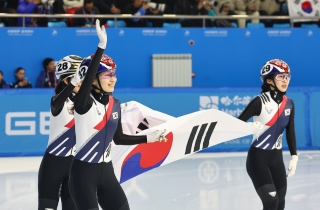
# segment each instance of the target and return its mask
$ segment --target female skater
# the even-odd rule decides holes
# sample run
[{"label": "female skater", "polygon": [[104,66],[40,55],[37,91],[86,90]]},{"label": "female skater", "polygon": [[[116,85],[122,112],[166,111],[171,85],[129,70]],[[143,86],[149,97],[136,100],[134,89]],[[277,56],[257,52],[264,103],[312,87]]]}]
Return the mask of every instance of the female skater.
[{"label": "female skater", "polygon": [[[286,91],[290,82],[291,75],[289,65],[285,62],[279,59],[275,59],[267,62],[262,68],[260,73],[260,77],[263,83],[261,94],[253,99],[238,118],[242,120],[246,121],[252,117],[254,122],[258,127],[262,124],[265,130],[257,136],[254,136],[253,141],[248,153],[246,167],[257,193],[262,201],[264,210],[283,210],[285,207],[285,198],[287,187],[287,177],[291,177],[295,174],[298,158],[296,148],[296,139],[294,125],[294,104],[292,100],[286,96]],[[282,154],[282,138],[284,130],[286,130],[287,143],[291,154],[291,159],[289,163],[289,168],[290,172],[287,176]]]},{"label": "female skater", "polygon": [[103,210],[129,210],[128,201],[120,185],[115,176],[111,159],[111,141],[113,140],[115,144],[130,145],[166,140],[163,136],[164,130],[155,132],[151,135],[143,136],[132,136],[123,134],[121,122],[121,110],[119,100],[111,96],[117,80],[116,75],[116,65],[113,59],[103,53],[107,43],[107,36],[104,26],[100,27],[100,23],[97,19],[96,28],[100,41],[95,55],[85,58],[79,68],[80,75],[85,77],[78,93],[75,99],[75,118],[77,151],[70,170],[70,181],[69,185],[71,195],[75,203],[77,210],[98,210],[98,202]]},{"label": "female skater", "polygon": [[62,207],[63,210],[76,210],[74,203],[71,198],[68,187],[69,171],[75,152],[75,133],[73,107],[74,96],[78,92],[81,80],[79,76],[76,72],[83,58],[75,55],[69,55],[60,60],[56,66],[55,76],[60,81],[55,90],[56,95],[52,97],[51,102],[50,132],[48,146],[40,166],[38,177],[38,195],[39,201],[38,210],[56,209],[59,201],[59,193],[61,197]]}]

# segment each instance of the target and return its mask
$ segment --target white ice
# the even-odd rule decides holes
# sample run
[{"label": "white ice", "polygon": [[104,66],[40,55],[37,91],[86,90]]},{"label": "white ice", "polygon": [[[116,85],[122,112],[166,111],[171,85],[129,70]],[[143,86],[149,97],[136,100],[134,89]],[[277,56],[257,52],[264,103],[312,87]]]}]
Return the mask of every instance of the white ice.
[{"label": "white ice", "polygon": [[[192,155],[188,158],[181,160],[160,168],[152,170],[125,183],[122,186],[128,198],[131,210],[257,210],[262,209],[262,204],[254,189],[250,179],[247,174],[245,167],[247,153],[204,153]],[[37,173],[41,159],[41,157],[18,157],[14,158],[0,158],[0,210],[37,210]],[[301,151],[297,168],[296,175],[288,179],[288,190],[286,198],[286,209],[291,210],[320,210],[320,151]],[[284,152],[284,160],[287,168],[290,157],[288,152]]]}]

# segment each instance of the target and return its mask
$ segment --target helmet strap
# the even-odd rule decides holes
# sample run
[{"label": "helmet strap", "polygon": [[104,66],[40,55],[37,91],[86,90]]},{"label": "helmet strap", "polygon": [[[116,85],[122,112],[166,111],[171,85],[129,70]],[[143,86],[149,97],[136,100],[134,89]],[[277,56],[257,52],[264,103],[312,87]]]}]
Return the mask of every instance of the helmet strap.
[{"label": "helmet strap", "polygon": [[272,96],[276,101],[278,103],[280,103],[282,100],[282,96],[286,94],[286,92],[281,92],[278,88],[275,82],[275,77],[273,77],[273,81],[274,85],[270,84],[268,84],[274,88],[274,91],[271,91],[275,94]]},{"label": "helmet strap", "polygon": [[99,87],[95,87],[94,85],[94,89],[96,89],[100,91],[100,98],[101,100],[102,96],[106,95],[110,95],[113,93],[111,92],[112,93],[104,91],[101,84],[99,76],[97,74],[96,78],[98,82]]}]

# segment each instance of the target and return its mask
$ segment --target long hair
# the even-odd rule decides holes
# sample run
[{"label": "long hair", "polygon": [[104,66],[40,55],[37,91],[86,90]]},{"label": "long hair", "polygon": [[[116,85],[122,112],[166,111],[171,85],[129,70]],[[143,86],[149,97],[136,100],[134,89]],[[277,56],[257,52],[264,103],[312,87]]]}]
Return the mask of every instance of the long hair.
[{"label": "long hair", "polygon": [[270,86],[271,85],[267,83],[267,79],[273,79],[274,75],[268,75],[265,79],[263,84],[261,86],[261,90],[262,88],[261,93],[270,91],[271,90]]}]

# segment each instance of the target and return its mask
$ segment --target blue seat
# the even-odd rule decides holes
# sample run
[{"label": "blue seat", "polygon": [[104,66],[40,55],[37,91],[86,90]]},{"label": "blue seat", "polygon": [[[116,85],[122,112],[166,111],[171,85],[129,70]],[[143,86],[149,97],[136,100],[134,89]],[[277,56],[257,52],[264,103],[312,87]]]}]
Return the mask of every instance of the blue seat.
[{"label": "blue seat", "polygon": [[233,22],[231,22],[231,24],[234,28],[238,28],[238,27],[237,23]]},{"label": "blue seat", "polygon": [[147,21],[147,27],[153,28],[151,27],[153,27],[153,23],[149,21]]},{"label": "blue seat", "polygon": [[273,28],[291,28],[291,25],[288,23],[278,24],[274,23],[276,24],[273,24]]},{"label": "blue seat", "polygon": [[163,23],[163,28],[181,28],[182,27],[180,23]]},{"label": "blue seat", "polygon": [[247,23],[247,28],[265,28],[265,25],[262,23]]},{"label": "blue seat", "polygon": [[63,21],[59,21],[61,22],[48,22],[48,27],[67,27],[66,23]]},{"label": "blue seat", "polygon": [[301,28],[318,28],[318,25],[316,24],[301,24]]},{"label": "blue seat", "polygon": [[282,3],[280,10],[282,13],[288,13],[288,8],[286,3]]},{"label": "blue seat", "polygon": [[108,20],[107,23],[108,26],[111,27],[115,27],[115,24],[117,28],[121,28],[126,27],[126,25],[125,21],[121,20],[114,21],[112,20]]}]

